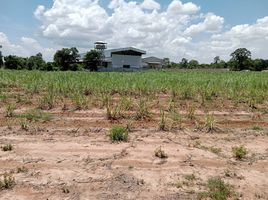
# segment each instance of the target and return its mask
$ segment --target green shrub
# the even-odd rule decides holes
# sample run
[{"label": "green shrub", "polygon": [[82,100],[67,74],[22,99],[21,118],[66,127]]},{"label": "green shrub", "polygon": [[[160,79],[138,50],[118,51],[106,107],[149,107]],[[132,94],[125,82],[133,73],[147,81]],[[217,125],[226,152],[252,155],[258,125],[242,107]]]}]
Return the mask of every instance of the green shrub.
[{"label": "green shrub", "polygon": [[234,147],[232,148],[233,154],[236,159],[240,160],[246,157],[247,153],[247,149],[243,146],[238,146],[240,147]]},{"label": "green shrub", "polygon": [[226,200],[232,195],[231,186],[225,183],[221,178],[217,177],[211,177],[213,178],[209,178],[207,184],[208,192],[202,192],[198,194],[197,199],[201,200],[203,199],[207,199],[208,197],[213,200]]},{"label": "green shrub", "polygon": [[119,126],[114,126],[110,131],[109,136],[111,140],[111,141],[115,142],[120,141],[127,141],[128,139],[128,131],[125,127]]}]

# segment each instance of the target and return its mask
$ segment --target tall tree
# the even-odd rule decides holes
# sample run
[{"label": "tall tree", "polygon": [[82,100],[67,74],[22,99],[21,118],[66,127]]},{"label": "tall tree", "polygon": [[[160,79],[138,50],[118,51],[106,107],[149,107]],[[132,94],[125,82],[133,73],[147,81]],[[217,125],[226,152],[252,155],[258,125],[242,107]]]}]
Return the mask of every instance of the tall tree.
[{"label": "tall tree", "polygon": [[218,64],[220,61],[220,57],[218,56],[217,55],[214,59],[214,64]]},{"label": "tall tree", "polygon": [[28,61],[27,62],[27,69],[30,70],[45,70],[46,68],[46,62],[44,61],[41,53],[39,53],[34,56],[29,57]]},{"label": "tall tree", "polygon": [[190,69],[194,69],[199,67],[199,62],[196,60],[191,60],[190,62],[189,60],[188,67]]},{"label": "tall tree", "polygon": [[232,57],[231,60],[233,64],[231,69],[237,71],[247,69],[249,69],[249,65],[251,61],[251,52],[245,48],[240,48],[236,50],[230,55]]},{"label": "tall tree", "polygon": [[83,60],[85,64],[85,69],[89,69],[91,71],[96,71],[98,70],[98,66],[100,65],[101,58],[101,54],[100,52],[95,50],[90,50],[92,51],[87,52],[83,59]]},{"label": "tall tree", "polygon": [[54,56],[54,61],[60,70],[67,71],[65,70],[70,70],[70,65],[77,62],[79,59],[79,54],[78,50],[74,47],[70,48],[64,48],[60,50],[57,51]]},{"label": "tall tree", "polygon": [[182,58],[181,63],[180,61],[181,68],[188,68],[188,60],[186,58]]}]

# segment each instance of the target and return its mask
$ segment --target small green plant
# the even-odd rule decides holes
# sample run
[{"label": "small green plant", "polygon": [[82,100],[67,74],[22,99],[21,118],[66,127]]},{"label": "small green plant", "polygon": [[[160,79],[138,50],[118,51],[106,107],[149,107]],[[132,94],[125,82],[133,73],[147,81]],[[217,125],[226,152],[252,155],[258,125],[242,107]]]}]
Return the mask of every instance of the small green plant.
[{"label": "small green plant", "polygon": [[145,100],[141,98],[139,101],[138,105],[138,109],[136,115],[136,119],[139,120],[148,118],[150,115],[149,111],[148,106]]},{"label": "small green plant", "polygon": [[114,142],[127,141],[128,139],[128,131],[125,127],[119,126],[114,126],[110,131],[109,136],[112,142]]},{"label": "small green plant", "polygon": [[37,120],[50,121],[51,119],[51,115],[48,113],[46,113],[39,109],[33,109],[26,112],[26,113],[19,116],[19,117],[24,118],[31,121],[39,121]]},{"label": "small green plant", "polygon": [[0,190],[12,189],[13,188],[15,184],[15,180],[12,176],[11,174],[4,174],[3,176],[3,180],[0,180]]},{"label": "small green plant", "polygon": [[168,158],[168,155],[166,154],[164,150],[162,150],[161,146],[157,148],[154,153],[155,156],[162,159]]},{"label": "small green plant", "polygon": [[213,200],[227,200],[232,194],[232,190],[231,186],[227,184],[219,177],[211,177],[213,178],[209,178],[207,184],[208,192],[202,192],[197,195],[197,198],[198,200],[207,199],[209,198]]},{"label": "small green plant", "polygon": [[7,144],[1,147],[3,151],[12,151],[13,150],[13,146],[11,144]]},{"label": "small green plant", "polygon": [[252,130],[257,131],[262,131],[264,129],[262,127],[258,126],[254,126],[253,125]]},{"label": "small green plant", "polygon": [[233,155],[236,159],[241,160],[246,157],[247,153],[248,153],[246,148],[244,146],[240,146],[238,147],[233,147],[232,149]]},{"label": "small green plant", "polygon": [[215,130],[215,124],[216,122],[213,115],[206,115],[204,126],[207,132],[211,132]]},{"label": "small green plant", "polygon": [[53,108],[55,103],[55,97],[54,92],[49,92],[49,93],[42,97],[39,101],[39,108],[42,109],[47,109],[49,110]]},{"label": "small green plant", "polygon": [[191,106],[189,107],[188,108],[187,117],[191,120],[195,119],[195,107]]},{"label": "small green plant", "polygon": [[177,129],[181,130],[183,129],[182,118],[180,114],[174,111],[173,110],[170,114],[171,124],[171,129],[179,128]]},{"label": "small green plant", "polygon": [[14,117],[15,116],[14,112],[16,108],[14,105],[8,105],[6,108],[5,113],[5,117]]}]

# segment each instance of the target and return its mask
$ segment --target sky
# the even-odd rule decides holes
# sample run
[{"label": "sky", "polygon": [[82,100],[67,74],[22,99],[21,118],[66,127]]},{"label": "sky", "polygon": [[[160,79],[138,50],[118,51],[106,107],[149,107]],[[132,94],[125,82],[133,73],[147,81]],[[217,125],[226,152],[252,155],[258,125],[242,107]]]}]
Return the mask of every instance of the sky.
[{"label": "sky", "polygon": [[212,62],[215,56],[219,56],[225,60],[230,60],[230,55],[235,49],[244,47],[250,49],[253,58],[261,58],[268,59],[268,0],[262,0],[162,0],[39,0],[0,0],[0,43],[4,55],[30,56],[41,52],[46,60],[52,60],[55,52],[64,47],[77,47],[81,53],[90,50],[93,46],[94,42],[99,40],[107,42],[109,48],[115,48],[132,46],[146,51],[148,56],[169,57],[172,61],[179,62],[182,58],[193,59],[206,63]]}]

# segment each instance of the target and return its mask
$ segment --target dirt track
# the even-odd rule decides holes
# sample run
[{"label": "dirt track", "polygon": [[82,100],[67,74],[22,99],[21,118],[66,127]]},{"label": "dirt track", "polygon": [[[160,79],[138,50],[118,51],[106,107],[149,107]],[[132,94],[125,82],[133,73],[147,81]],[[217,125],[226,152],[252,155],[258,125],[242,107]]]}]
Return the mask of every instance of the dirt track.
[{"label": "dirt track", "polygon": [[[193,122],[185,121],[183,130],[178,130],[162,132],[157,130],[157,117],[147,122],[143,121],[133,122],[129,143],[111,143],[107,135],[110,127],[116,122],[105,120],[105,110],[95,110],[68,112],[61,112],[57,109],[50,111],[53,116],[51,121],[42,123],[38,122],[29,123],[29,130],[22,130],[17,119],[5,118],[2,110],[0,116],[0,146],[11,143],[15,150],[5,152],[0,150],[0,174],[7,172],[13,174],[16,184],[12,190],[0,190],[0,199],[47,199],[51,200],[56,199],[175,199],[196,199],[197,193],[206,190],[206,182],[209,177],[219,176],[228,183],[234,186],[235,191],[240,199],[268,199],[268,135],[267,116],[263,115],[261,119],[253,121],[252,117],[253,113],[215,113],[218,129],[210,134],[203,130],[196,131]],[[246,158],[241,161],[236,160],[232,154],[232,147],[243,145],[250,151]],[[154,150],[160,146],[168,154],[167,160],[154,157]],[[28,169],[24,172],[17,173],[17,168],[23,166]],[[254,125],[262,126],[263,130],[251,130]],[[187,180],[186,176],[194,174],[194,180]],[[210,149],[219,147],[221,151],[216,153]],[[204,113],[200,112],[198,117],[202,118]],[[16,113],[23,112],[17,109]]]}]

